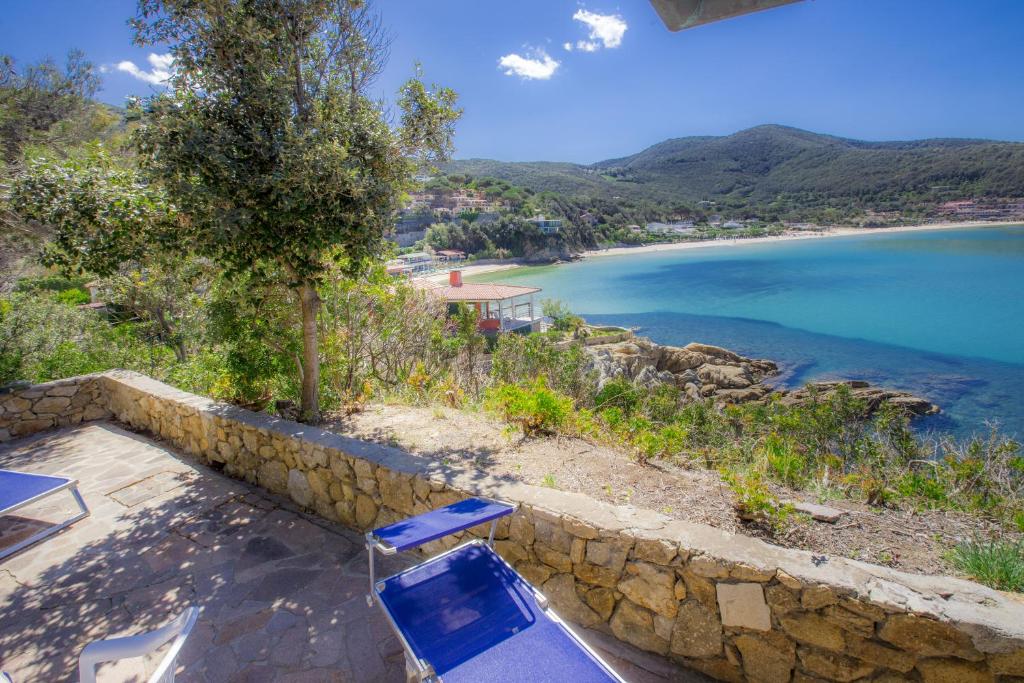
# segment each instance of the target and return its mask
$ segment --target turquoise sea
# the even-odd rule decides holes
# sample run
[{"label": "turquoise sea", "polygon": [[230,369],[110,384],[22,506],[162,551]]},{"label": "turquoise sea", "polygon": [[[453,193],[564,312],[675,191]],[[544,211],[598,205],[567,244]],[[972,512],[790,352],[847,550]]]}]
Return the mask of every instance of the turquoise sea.
[{"label": "turquoise sea", "polygon": [[921,394],[944,408],[942,415],[918,421],[920,428],[966,435],[986,430],[986,421],[997,421],[1005,432],[1024,437],[1024,226],[853,235],[755,244],[741,242],[695,249],[592,258],[572,264],[521,269],[478,276],[473,281],[497,281],[543,287],[542,297],[560,299],[591,322],[638,327],[640,333],[661,343],[679,345],[697,341],[724,346],[746,355],[776,360],[784,370],[779,383],[789,386],[826,378],[860,379]]}]

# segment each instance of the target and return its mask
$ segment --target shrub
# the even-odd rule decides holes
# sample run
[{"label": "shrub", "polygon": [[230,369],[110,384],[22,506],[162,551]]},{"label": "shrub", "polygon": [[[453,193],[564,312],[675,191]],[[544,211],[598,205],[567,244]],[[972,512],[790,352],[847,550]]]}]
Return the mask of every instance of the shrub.
[{"label": "shrub", "polygon": [[56,300],[67,305],[73,305],[75,306],[89,303],[92,300],[89,294],[77,288],[71,288],[59,292],[55,295]]},{"label": "shrub", "polygon": [[804,483],[807,460],[794,446],[790,441],[773,433],[766,437],[762,446],[762,451],[765,457],[767,469],[773,478],[795,488],[799,487]]},{"label": "shrub", "polygon": [[653,458],[669,458],[676,455],[684,448],[687,437],[687,431],[678,425],[670,425],[657,429],[646,428],[638,432],[634,440],[637,457],[641,464],[645,464]]},{"label": "shrub", "polygon": [[542,302],[542,311],[544,315],[553,318],[553,328],[560,332],[575,332],[584,326],[585,322],[580,316],[573,314],[565,304],[558,300],[551,299],[547,299]]},{"label": "shrub", "polygon": [[794,520],[795,511],[792,504],[780,502],[757,473],[743,474],[724,468],[721,473],[723,479],[733,491],[737,498],[736,507],[742,519],[766,524],[774,533],[781,533],[791,526]]},{"label": "shrub", "polygon": [[993,540],[989,541],[972,540],[960,544],[950,553],[950,559],[954,566],[981,583],[1000,590],[1024,592],[1024,541]]},{"label": "shrub", "polygon": [[575,345],[561,350],[549,340],[539,335],[528,335],[507,334],[500,336],[492,357],[491,377],[499,383],[517,383],[530,381],[540,376],[545,376],[553,389],[572,398],[580,406],[592,405],[596,388],[594,373],[588,369],[588,356],[583,349]]},{"label": "shrub", "polygon": [[617,408],[625,416],[632,415],[640,405],[643,398],[641,390],[624,378],[616,378],[606,382],[594,399],[595,407],[599,410],[611,408]]},{"label": "shrub", "polygon": [[572,399],[548,388],[546,378],[539,376],[527,385],[503,384],[489,390],[486,399],[487,407],[501,415],[502,419],[512,425],[518,426],[525,436],[556,433],[571,423],[573,415],[573,404]]},{"label": "shrub", "polygon": [[41,382],[114,368],[133,369],[161,378],[165,367],[172,361],[173,355],[164,345],[150,343],[139,337],[131,323],[113,326],[92,312],[78,309],[58,302],[52,295],[16,293],[5,299],[0,299],[0,384],[20,379],[36,382]]},{"label": "shrub", "polygon": [[78,277],[66,277],[62,275],[44,275],[46,276],[28,277],[22,278],[18,280],[14,287],[14,291],[19,292],[33,292],[44,291],[59,292],[71,289],[81,289],[88,282],[89,278],[80,276]]},{"label": "shrub", "polygon": [[678,387],[671,384],[659,384],[647,393],[642,410],[652,421],[659,423],[667,423],[673,421],[679,409],[681,392]]}]

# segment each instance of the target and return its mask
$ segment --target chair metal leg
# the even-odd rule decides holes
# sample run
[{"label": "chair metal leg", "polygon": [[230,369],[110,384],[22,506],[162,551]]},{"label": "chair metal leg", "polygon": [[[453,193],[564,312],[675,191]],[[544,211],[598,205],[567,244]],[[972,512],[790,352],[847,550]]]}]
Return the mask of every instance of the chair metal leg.
[{"label": "chair metal leg", "polygon": [[490,532],[487,543],[489,547],[493,548],[493,544],[496,531],[497,519],[496,519],[491,522]]},{"label": "chair metal leg", "polygon": [[367,537],[366,545],[368,554],[369,570],[369,590],[366,596],[367,605],[372,607],[374,600],[373,596],[374,592],[375,576],[375,569],[374,560],[375,550],[374,545],[371,540]]},{"label": "chair metal leg", "polygon": [[47,538],[52,535],[56,534],[73,524],[88,516],[90,512],[84,500],[76,487],[66,489],[69,490],[80,510],[80,512],[58,524],[38,532],[30,537],[0,551],[0,561],[17,553],[23,549]]}]

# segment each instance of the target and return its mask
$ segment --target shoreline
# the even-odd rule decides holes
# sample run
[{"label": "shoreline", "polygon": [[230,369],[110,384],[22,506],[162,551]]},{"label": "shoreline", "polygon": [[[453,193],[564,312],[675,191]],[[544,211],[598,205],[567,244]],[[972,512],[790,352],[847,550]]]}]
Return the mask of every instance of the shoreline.
[{"label": "shoreline", "polygon": [[421,276],[415,279],[420,281],[444,284],[448,282],[449,274],[450,270],[458,270],[462,272],[464,277],[470,277],[472,276],[524,267],[524,264],[516,263],[491,263],[478,265],[470,264],[459,267],[455,267]]},{"label": "shoreline", "polygon": [[[715,247],[741,247],[747,245],[803,240],[847,237],[851,236],[923,231],[1022,225],[1022,221],[969,221],[965,222],[950,222],[876,228],[835,227],[817,231],[789,231],[779,236],[722,239],[654,244],[638,246],[588,250],[579,254],[582,259],[609,257]],[[476,265],[468,264],[460,268],[465,278],[512,269],[556,265],[543,263],[531,264],[509,262]],[[447,270],[418,278],[430,282],[445,282],[449,276]]]},{"label": "shoreline", "polygon": [[728,247],[789,241],[881,234],[924,231],[1021,225],[1022,221],[973,221],[971,222],[951,222],[877,228],[835,227],[817,231],[787,231],[781,235],[761,237],[722,239],[655,244],[632,247],[617,247],[584,251],[581,256],[585,258],[627,255],[712,247]]}]

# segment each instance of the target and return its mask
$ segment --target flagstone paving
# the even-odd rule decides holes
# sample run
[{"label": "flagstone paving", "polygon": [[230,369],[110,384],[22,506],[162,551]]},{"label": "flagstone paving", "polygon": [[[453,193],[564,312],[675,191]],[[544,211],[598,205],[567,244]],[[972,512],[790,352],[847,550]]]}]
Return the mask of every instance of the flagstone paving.
[{"label": "flagstone paving", "polygon": [[[201,617],[179,658],[179,681],[233,682],[238,681],[405,681],[402,649],[377,607],[366,605],[366,555],[359,534],[305,515],[281,499],[192,462],[160,444],[111,424],[92,424],[8,443],[0,451],[0,468],[75,476],[92,514],[69,529],[0,563],[0,666],[18,682],[75,680],[78,653],[91,640],[141,632],[163,624],[190,604],[202,607]],[[0,518],[0,548],[45,522],[54,521],[73,509],[70,496],[56,496],[23,512],[28,518]],[[610,660],[629,680],[701,680],[654,662],[660,676],[609,654]],[[113,680],[143,681],[153,661],[129,661],[101,670]],[[384,558],[381,572],[398,571],[407,559]]]}]

